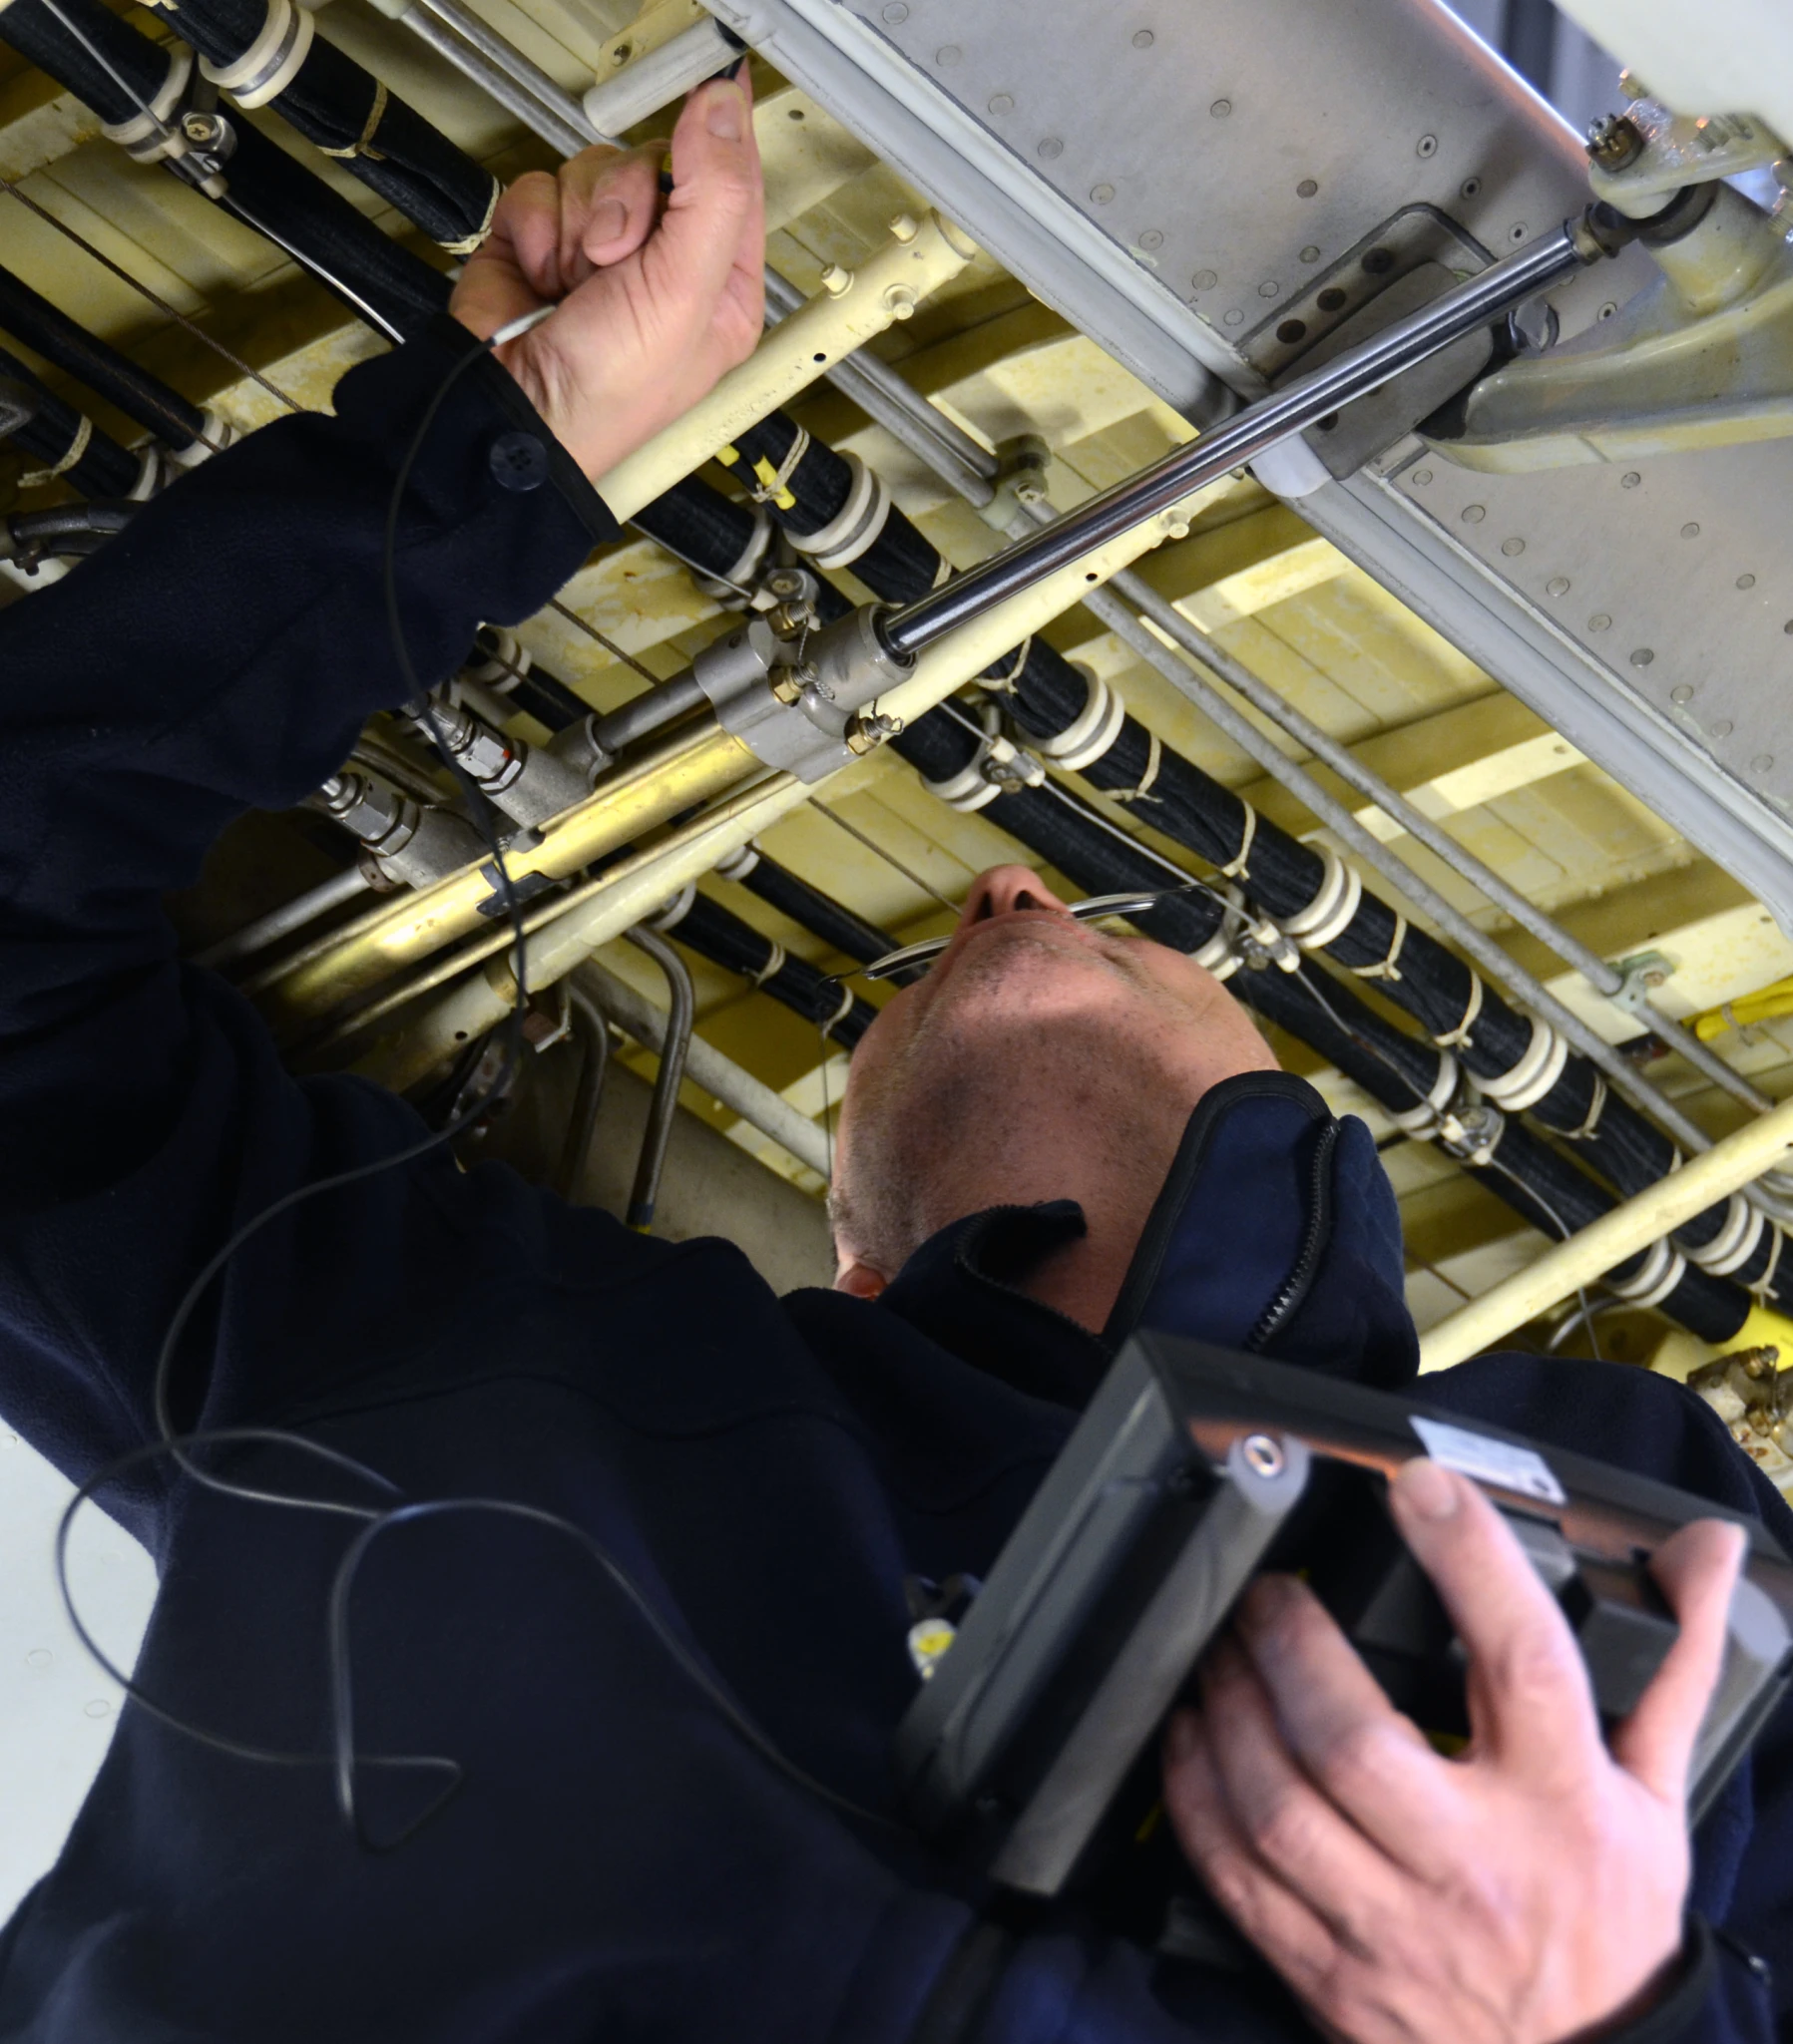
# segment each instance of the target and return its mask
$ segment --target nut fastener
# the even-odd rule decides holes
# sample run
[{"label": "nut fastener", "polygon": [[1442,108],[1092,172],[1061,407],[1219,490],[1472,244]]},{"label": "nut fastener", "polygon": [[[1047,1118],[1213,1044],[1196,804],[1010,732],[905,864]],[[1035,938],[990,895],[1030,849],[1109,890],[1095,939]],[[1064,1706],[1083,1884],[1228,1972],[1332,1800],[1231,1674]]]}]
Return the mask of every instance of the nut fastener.
[{"label": "nut fastener", "polygon": [[1645,147],[1643,134],[1629,117],[1608,115],[1596,120],[1587,130],[1586,153],[1591,163],[1602,171],[1611,172],[1621,171],[1637,160]]},{"label": "nut fastener", "polygon": [[1246,1463],[1256,1474],[1266,1477],[1274,1477],[1282,1472],[1286,1459],[1282,1444],[1272,1436],[1262,1433],[1253,1433],[1245,1437],[1241,1445],[1241,1453]]},{"label": "nut fastener", "polygon": [[882,302],[894,320],[903,321],[913,316],[917,303],[917,294],[911,287],[900,284],[891,284],[884,290]]}]

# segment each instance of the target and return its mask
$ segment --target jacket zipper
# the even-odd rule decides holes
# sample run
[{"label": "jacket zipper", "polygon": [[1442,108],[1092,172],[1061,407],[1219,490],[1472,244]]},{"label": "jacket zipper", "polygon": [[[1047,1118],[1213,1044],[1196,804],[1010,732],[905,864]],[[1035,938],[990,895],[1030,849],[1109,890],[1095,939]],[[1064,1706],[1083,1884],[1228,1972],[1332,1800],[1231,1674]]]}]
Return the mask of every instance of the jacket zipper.
[{"label": "jacket zipper", "polygon": [[1298,1255],[1285,1280],[1243,1343],[1246,1353],[1261,1353],[1306,1294],[1320,1255],[1329,1237],[1331,1161],[1341,1125],[1334,1118],[1321,1125],[1313,1154],[1308,1221]]}]

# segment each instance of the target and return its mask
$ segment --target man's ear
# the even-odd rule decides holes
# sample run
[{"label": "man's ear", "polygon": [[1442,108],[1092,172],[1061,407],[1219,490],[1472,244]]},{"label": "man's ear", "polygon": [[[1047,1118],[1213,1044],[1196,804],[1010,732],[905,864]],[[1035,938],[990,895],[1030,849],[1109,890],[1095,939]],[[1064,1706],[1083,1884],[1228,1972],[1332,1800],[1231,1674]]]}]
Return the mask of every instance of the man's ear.
[{"label": "man's ear", "polygon": [[835,1289],[854,1297],[874,1301],[886,1288],[889,1281],[883,1273],[860,1261],[847,1261],[840,1266],[834,1284]]}]

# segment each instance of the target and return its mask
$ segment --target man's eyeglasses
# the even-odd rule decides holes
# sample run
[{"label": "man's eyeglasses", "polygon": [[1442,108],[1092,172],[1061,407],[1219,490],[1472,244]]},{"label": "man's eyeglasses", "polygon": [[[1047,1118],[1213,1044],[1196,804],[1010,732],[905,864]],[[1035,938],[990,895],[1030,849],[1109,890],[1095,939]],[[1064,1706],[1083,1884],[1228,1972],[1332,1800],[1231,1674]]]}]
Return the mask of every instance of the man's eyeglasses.
[{"label": "man's eyeglasses", "polygon": [[[1070,905],[1065,912],[1080,921],[1094,921],[1109,917],[1127,917],[1144,913],[1167,896],[1185,892],[1185,885],[1153,892],[1113,894],[1092,898]],[[861,968],[863,977],[873,980],[885,978],[903,969],[930,964],[947,949],[953,938],[948,936],[923,941],[900,948]]]}]

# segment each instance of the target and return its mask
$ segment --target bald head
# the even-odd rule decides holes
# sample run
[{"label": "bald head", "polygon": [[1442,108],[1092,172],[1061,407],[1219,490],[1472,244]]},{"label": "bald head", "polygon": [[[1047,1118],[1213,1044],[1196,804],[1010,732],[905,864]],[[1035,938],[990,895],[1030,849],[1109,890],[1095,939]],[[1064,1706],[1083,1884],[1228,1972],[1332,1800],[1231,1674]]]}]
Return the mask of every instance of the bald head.
[{"label": "bald head", "polygon": [[889,1003],[854,1052],[840,1127],[832,1204],[842,1289],[873,1297],[925,1239],[956,1219],[994,1205],[1073,1197],[1085,1207],[1089,1235],[1053,1255],[1028,1289],[1091,1328],[1104,1324],[1190,1112],[1210,1085],[1236,1072],[1276,1067],[1249,1017],[1214,978],[1183,954],[1143,939],[1112,936],[1074,920],[1036,873],[1015,865],[991,870],[974,885],[949,948],[925,976]]}]

